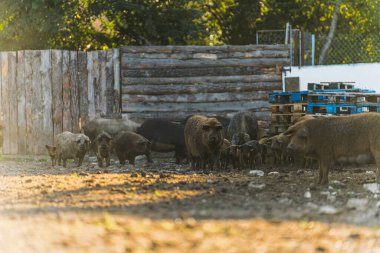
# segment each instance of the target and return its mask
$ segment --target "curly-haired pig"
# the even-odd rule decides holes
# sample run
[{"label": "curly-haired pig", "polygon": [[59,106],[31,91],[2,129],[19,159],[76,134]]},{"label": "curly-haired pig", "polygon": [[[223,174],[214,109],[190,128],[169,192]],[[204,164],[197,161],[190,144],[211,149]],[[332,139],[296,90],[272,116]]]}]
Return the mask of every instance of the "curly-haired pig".
[{"label": "curly-haired pig", "polygon": [[184,131],[187,150],[192,169],[205,169],[207,165],[211,169],[219,162],[220,154],[224,139],[223,127],[221,123],[215,118],[209,118],[204,116],[198,115],[194,115],[187,120]]},{"label": "curly-haired pig", "polygon": [[150,148],[151,142],[144,137],[136,133],[129,131],[120,131],[115,137],[113,142],[113,146],[117,156],[121,165],[125,165],[125,161],[128,160],[130,164],[135,165],[135,157],[139,155],[146,155],[148,162],[152,162],[150,155]]},{"label": "curly-haired pig", "polygon": [[58,164],[61,165],[61,159],[63,162],[63,166],[66,167],[67,163],[67,159],[78,159],[77,167],[81,166],[85,155],[89,148],[90,139],[86,135],[82,134],[75,134],[68,131],[63,132],[57,135],[57,156]]},{"label": "curly-haired pig", "polygon": [[97,135],[94,141],[95,145],[96,153],[98,164],[99,167],[103,167],[103,161],[104,159],[107,168],[110,164],[110,159],[112,148],[112,137],[107,132],[103,131],[101,133]]}]

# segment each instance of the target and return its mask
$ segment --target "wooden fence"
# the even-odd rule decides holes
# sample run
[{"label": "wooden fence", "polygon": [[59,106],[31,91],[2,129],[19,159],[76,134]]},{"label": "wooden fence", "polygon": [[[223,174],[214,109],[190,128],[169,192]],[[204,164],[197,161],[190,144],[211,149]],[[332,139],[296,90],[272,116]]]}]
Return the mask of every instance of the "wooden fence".
[{"label": "wooden fence", "polygon": [[268,93],[282,90],[282,77],[281,73],[282,65],[289,65],[289,48],[284,45],[249,45],[247,46],[217,46],[213,47],[203,46],[127,46],[121,48],[122,106],[122,112],[132,118],[140,119],[157,117],[178,120],[182,119],[191,114],[218,115],[230,116],[234,112],[241,110],[250,110],[255,112],[262,124],[268,128],[270,117],[270,105],[268,101]]},{"label": "wooden fence", "polygon": [[66,130],[78,132],[86,121],[100,115],[111,116],[120,112],[120,85],[119,80],[120,70],[119,49],[104,51],[83,52],[55,50],[4,52],[0,52],[0,97],[1,117],[4,127],[3,154],[45,154],[45,144],[53,144],[56,134]]}]

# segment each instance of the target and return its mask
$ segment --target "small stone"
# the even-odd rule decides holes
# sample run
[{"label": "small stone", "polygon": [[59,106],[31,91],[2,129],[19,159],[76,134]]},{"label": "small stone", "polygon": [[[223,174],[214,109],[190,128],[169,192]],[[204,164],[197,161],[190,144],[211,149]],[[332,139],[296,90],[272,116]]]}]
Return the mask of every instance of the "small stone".
[{"label": "small stone", "polygon": [[376,203],[376,206],[379,210],[380,208],[380,201],[379,201]]},{"label": "small stone", "polygon": [[304,198],[306,198],[310,199],[311,197],[311,192],[310,191],[306,191],[304,194]]},{"label": "small stone", "polygon": [[309,203],[306,203],[305,207],[306,205],[306,207],[312,209],[316,209],[314,210],[318,209],[318,205],[311,202],[307,202]]},{"label": "small stone", "polygon": [[146,177],[148,175],[143,171],[140,173],[141,177]]},{"label": "small stone", "polygon": [[376,194],[380,193],[380,185],[376,183],[370,183],[368,184],[364,184],[363,187],[367,190],[375,194]]},{"label": "small stone", "polygon": [[265,188],[266,186],[266,184],[255,184],[254,182],[250,182],[248,185],[249,189],[250,188],[261,190]]},{"label": "small stone", "polygon": [[265,175],[265,173],[261,170],[252,170],[248,173],[252,176],[254,176],[261,177]]},{"label": "small stone", "polygon": [[328,195],[330,196],[327,196],[327,200],[330,202],[335,202],[336,200],[336,196],[332,195]]},{"label": "small stone", "polygon": [[369,175],[375,175],[375,172],[373,171],[366,171],[366,174]]},{"label": "small stone", "polygon": [[288,198],[282,198],[278,200],[278,203],[282,204],[289,205],[292,203],[292,200]]},{"label": "small stone", "polygon": [[275,176],[280,175],[280,173],[276,171],[271,171],[273,172],[269,172],[268,175],[269,176]]},{"label": "small stone", "polygon": [[33,182],[32,181],[32,179],[28,179],[24,182],[29,183]]},{"label": "small stone", "polygon": [[334,180],[329,184],[333,187],[336,188],[340,188],[344,186],[344,185],[341,181],[335,180]]},{"label": "small stone", "polygon": [[300,170],[302,169],[298,170],[297,170],[296,174],[299,175],[303,174],[304,172],[304,170]]},{"label": "small stone", "polygon": [[333,214],[337,214],[338,212],[338,211],[335,207],[328,205],[324,205],[326,206],[321,206],[319,209],[319,213],[322,214],[329,214],[329,215]]},{"label": "small stone", "polygon": [[137,173],[133,173],[132,172],[131,177],[138,177],[138,174]]},{"label": "small stone", "polygon": [[351,198],[353,199],[349,199],[346,205],[347,208],[351,209],[364,210],[366,207],[368,203],[368,199],[360,198]]},{"label": "small stone", "polygon": [[88,176],[90,174],[85,172],[83,172],[83,171],[78,174],[81,176]]}]

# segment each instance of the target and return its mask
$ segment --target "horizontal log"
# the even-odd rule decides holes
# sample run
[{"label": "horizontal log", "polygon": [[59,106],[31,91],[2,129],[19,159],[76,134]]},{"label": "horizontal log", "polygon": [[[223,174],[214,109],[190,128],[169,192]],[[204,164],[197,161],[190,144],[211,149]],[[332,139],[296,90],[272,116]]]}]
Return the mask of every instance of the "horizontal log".
[{"label": "horizontal log", "polygon": [[134,53],[123,53],[122,57],[123,61],[130,59],[177,59],[181,60],[202,59],[214,59],[212,60],[231,58],[243,58],[241,59],[248,58],[289,58],[289,50],[283,50],[282,51],[276,50],[261,50],[263,51],[256,50],[258,51],[236,52],[225,52],[209,53],[205,52],[201,53],[193,52],[164,53],[149,53],[151,54],[143,53],[138,54]]},{"label": "horizontal log", "polygon": [[257,58],[247,59],[222,59],[218,60],[214,59],[197,59],[189,60],[167,59],[127,59],[123,58],[122,61],[122,69],[128,69],[151,68],[193,68],[216,67],[238,67],[251,66],[272,67],[278,65],[289,65],[289,58],[263,58],[255,59]]},{"label": "horizontal log", "polygon": [[255,91],[253,92],[231,93],[232,92],[218,93],[209,93],[187,94],[183,94],[179,95],[175,94],[167,95],[136,95],[122,94],[122,103],[135,103],[158,102],[185,103],[199,103],[208,102],[243,101],[264,100],[268,100],[269,94],[272,91]]},{"label": "horizontal log", "polygon": [[277,74],[279,70],[275,67],[260,67],[258,66],[254,67],[248,66],[236,68],[232,67],[221,67],[199,68],[184,68],[152,69],[125,69],[121,72],[123,77],[178,77],[203,76],[217,76],[252,75],[273,74]]},{"label": "horizontal log", "polygon": [[241,92],[264,91],[282,91],[282,86],[281,82],[258,82],[256,83],[225,83],[215,84],[193,85],[140,85],[122,86],[122,94],[147,95],[154,95],[177,94],[184,94],[207,93],[213,93],[236,92]]},{"label": "horizontal log", "polygon": [[156,77],[148,78],[134,78],[122,77],[122,86],[147,84],[148,85],[160,85],[177,84],[190,85],[195,84],[218,83],[235,83],[233,82],[242,83],[269,82],[281,81],[281,75],[273,74],[266,75],[250,75],[228,76],[203,76],[185,77],[187,78],[181,77],[168,77],[154,78]]},{"label": "horizontal log", "polygon": [[289,45],[225,45],[221,46],[124,46],[120,49],[122,53],[169,53],[188,52],[207,53],[230,52],[246,52],[258,50],[289,50]]},{"label": "horizontal log", "polygon": [[[236,111],[232,111],[224,112],[220,111],[216,112],[199,112],[189,111],[187,112],[155,112],[133,113],[123,113],[123,117],[129,118],[138,122],[142,122],[146,119],[157,118],[167,119],[168,120],[181,122],[182,120],[191,115],[200,114],[206,116],[221,116],[231,118]],[[264,112],[251,110],[256,116],[260,121],[265,121],[264,125],[268,125],[269,127],[270,117],[270,112]]]},{"label": "horizontal log", "polygon": [[221,111],[229,111],[250,110],[254,109],[259,110],[270,110],[270,103],[267,101],[237,101],[233,102],[197,103],[157,103],[153,102],[141,103],[132,103],[126,102],[122,103],[122,112],[140,112],[142,113],[146,111],[157,112],[161,112],[170,111],[174,112],[189,111],[203,112],[214,111],[212,112]]}]

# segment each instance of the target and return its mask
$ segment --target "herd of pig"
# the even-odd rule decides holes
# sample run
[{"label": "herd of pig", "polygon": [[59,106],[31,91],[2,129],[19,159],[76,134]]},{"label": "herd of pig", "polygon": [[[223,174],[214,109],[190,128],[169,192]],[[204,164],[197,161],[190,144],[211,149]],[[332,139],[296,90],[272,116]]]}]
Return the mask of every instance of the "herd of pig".
[{"label": "herd of pig", "polygon": [[[328,184],[328,176],[330,168],[337,164],[343,164],[349,162],[360,164],[373,163],[380,165],[380,114],[374,113],[366,113],[357,115],[322,117],[304,116],[297,121],[284,133],[270,137],[263,135],[254,113],[247,111],[241,111],[234,114],[230,119],[223,117],[208,117],[200,115],[194,115],[187,118],[182,122],[173,122],[161,119],[149,119],[140,124],[130,120],[98,118],[87,123],[83,128],[83,133],[76,134],[69,132],[58,133],[55,146],[46,145],[54,166],[56,162],[66,167],[66,160],[72,158],[77,159],[80,166],[87,151],[92,150],[96,155],[100,167],[110,166],[110,156],[115,153],[121,165],[125,164],[127,159],[130,164],[134,164],[136,155],[145,155],[148,162],[152,162],[150,151],[167,152],[174,151],[176,163],[184,161],[190,162],[191,168],[195,170],[220,168],[225,169],[230,166],[235,169],[246,169],[265,163],[267,152],[272,152],[274,159],[274,163],[294,163],[294,154],[301,155],[305,161],[313,160],[317,162],[319,169],[315,184]],[[379,168],[376,173],[378,183],[380,179]]]}]

